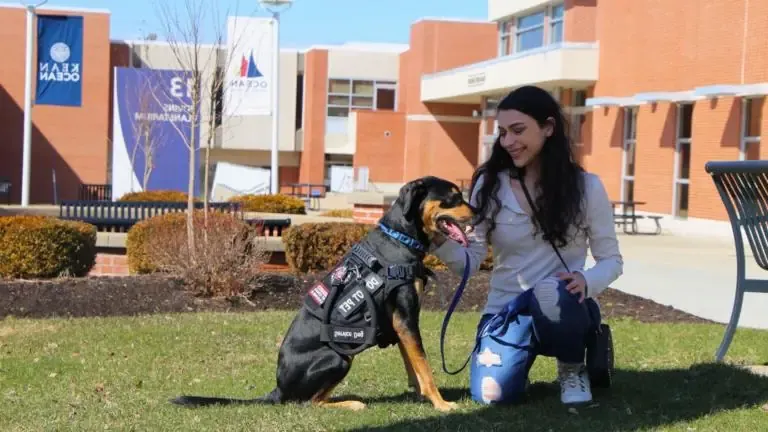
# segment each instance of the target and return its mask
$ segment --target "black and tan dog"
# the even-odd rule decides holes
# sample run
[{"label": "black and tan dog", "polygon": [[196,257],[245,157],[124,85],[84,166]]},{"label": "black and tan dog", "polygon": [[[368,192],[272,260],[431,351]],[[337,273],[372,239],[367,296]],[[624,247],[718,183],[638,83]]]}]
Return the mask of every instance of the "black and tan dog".
[{"label": "black and tan dog", "polygon": [[[280,346],[277,363],[277,387],[269,393],[256,399],[239,399],[193,396],[182,396],[172,400],[176,404],[190,406],[221,404],[277,404],[289,402],[308,402],[314,405],[359,410],[366,405],[358,401],[331,401],[329,397],[334,388],[344,379],[350,369],[354,355],[334,347],[349,347],[351,344],[329,344],[323,328],[322,313],[314,313],[312,307],[331,302],[328,284],[345,275],[339,273],[340,265],[310,290],[301,309],[291,324]],[[401,188],[398,198],[380,220],[379,227],[372,229],[358,245],[372,256],[371,260],[386,263],[388,268],[414,268],[424,270],[423,260],[431,240],[438,232],[467,246],[465,227],[473,218],[473,211],[455,184],[436,177],[424,177],[408,183]],[[380,329],[377,340],[370,344],[382,347],[397,344],[402,356],[410,385],[431,402],[437,410],[446,411],[454,409],[456,404],[444,400],[435,384],[431,368],[426,358],[419,327],[420,300],[426,281],[426,274],[417,272],[414,278],[390,277],[402,281],[380,292],[385,293],[376,298],[380,312],[374,321]],[[356,298],[354,293],[326,308],[346,311]],[[368,272],[364,282],[379,281],[379,286],[388,286],[387,276],[377,278]],[[338,333],[349,336],[357,332],[353,330]],[[357,300],[362,299],[362,292],[357,292]]]}]

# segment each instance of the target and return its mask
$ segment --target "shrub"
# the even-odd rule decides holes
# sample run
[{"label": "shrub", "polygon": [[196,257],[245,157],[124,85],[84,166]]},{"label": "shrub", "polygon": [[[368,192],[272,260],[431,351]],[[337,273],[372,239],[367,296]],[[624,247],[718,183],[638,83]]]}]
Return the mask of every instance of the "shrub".
[{"label": "shrub", "polygon": [[126,242],[129,268],[132,273],[142,273],[161,272],[180,277],[197,296],[232,296],[244,293],[248,285],[257,276],[268,256],[264,247],[257,240],[257,232],[245,222],[228,213],[209,211],[207,228],[202,210],[194,211],[194,253],[190,253],[186,223],[187,212],[176,212],[153,217],[140,222],[129,230]]},{"label": "shrub", "polygon": [[170,190],[154,190],[152,191],[129,192],[120,197],[118,201],[127,202],[188,202],[188,196],[185,192]]},{"label": "shrub", "polygon": [[242,206],[242,210],[246,212],[281,213],[288,214],[306,214],[305,204],[303,200],[292,196],[280,194],[276,195],[256,195],[251,194],[235,196],[229,199],[230,202],[240,202]]},{"label": "shrub", "polygon": [[[376,225],[361,223],[331,222],[323,223],[308,223],[292,226],[282,237],[285,248],[286,260],[292,271],[300,273],[329,270],[336,265],[355,243],[360,241]],[[426,266],[434,270],[444,270],[448,268],[434,255],[427,255],[424,262]],[[493,266],[491,250],[479,268],[489,271]]]},{"label": "shrub", "polygon": [[89,224],[73,221],[65,221],[50,217],[27,215],[0,217],[0,277],[27,278],[50,278],[65,275],[80,277],[87,275],[95,263],[96,253],[96,228]]},{"label": "shrub", "polygon": [[286,261],[293,271],[303,273],[314,271],[328,270],[339,262],[343,256],[352,246],[363,238],[374,226],[370,224],[339,222],[327,222],[325,223],[307,223],[292,226],[282,237],[285,248]]},{"label": "shrub", "polygon": [[333,209],[324,212],[320,214],[320,216],[329,217],[349,218],[353,218],[353,209]]}]

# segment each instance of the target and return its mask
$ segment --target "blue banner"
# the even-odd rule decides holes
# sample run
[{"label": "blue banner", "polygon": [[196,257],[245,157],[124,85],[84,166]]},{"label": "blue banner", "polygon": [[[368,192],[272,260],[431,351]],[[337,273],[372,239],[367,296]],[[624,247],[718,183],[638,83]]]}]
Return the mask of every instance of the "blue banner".
[{"label": "blue banner", "polygon": [[80,107],[82,102],[82,92],[83,30],[83,16],[76,16],[37,15],[38,27],[37,51],[38,63],[35,103],[39,105],[51,105]]},{"label": "blue banner", "polygon": [[[199,106],[197,116],[191,116],[192,103],[191,92],[192,73],[187,71],[116,67],[115,72],[113,115],[112,185],[114,200],[126,193],[147,190],[174,190],[187,193],[189,183],[189,152],[192,145],[196,153],[194,171],[195,179],[194,194],[198,197],[200,188],[200,141]],[[196,121],[195,134],[192,134],[192,121]]]}]

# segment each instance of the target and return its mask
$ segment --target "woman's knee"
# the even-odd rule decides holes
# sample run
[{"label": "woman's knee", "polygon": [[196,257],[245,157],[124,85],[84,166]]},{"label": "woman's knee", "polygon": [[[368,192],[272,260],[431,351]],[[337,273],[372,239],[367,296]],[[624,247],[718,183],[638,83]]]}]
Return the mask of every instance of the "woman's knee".
[{"label": "woman's knee", "polygon": [[533,298],[531,306],[531,314],[536,322],[545,321],[551,324],[560,324],[570,326],[583,327],[586,329],[589,325],[589,314],[585,302],[579,302],[579,295],[570,293],[566,288],[567,281],[563,281],[556,278],[548,278],[543,280],[533,287]]}]

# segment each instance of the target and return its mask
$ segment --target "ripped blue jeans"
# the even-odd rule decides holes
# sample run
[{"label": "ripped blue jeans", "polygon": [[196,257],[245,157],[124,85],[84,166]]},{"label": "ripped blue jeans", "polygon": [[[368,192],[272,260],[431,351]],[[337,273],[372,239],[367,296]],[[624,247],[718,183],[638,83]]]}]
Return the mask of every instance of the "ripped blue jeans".
[{"label": "ripped blue jeans", "polygon": [[[524,394],[529,371],[535,359],[539,355],[556,358],[565,363],[579,363],[585,360],[587,334],[599,324],[599,309],[595,300],[587,299],[583,303],[578,302],[579,295],[569,293],[565,288],[568,282],[549,277],[521,294],[500,314],[483,314],[477,328],[477,335],[480,345],[473,356],[470,372],[470,385],[473,400],[483,403],[502,403],[516,401]],[[491,318],[496,331],[482,332]]]}]

